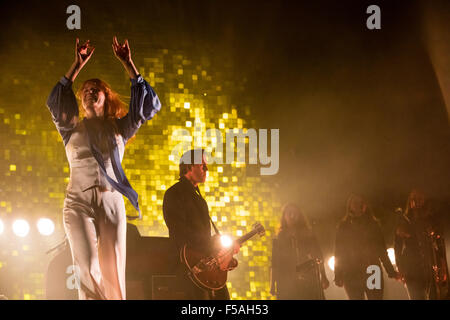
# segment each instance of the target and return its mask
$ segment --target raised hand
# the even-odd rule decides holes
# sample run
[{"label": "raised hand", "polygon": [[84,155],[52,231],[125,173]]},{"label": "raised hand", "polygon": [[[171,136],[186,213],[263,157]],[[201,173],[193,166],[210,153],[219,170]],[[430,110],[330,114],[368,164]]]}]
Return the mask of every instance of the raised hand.
[{"label": "raised hand", "polygon": [[132,60],[131,55],[131,51],[128,42],[128,40],[125,40],[123,44],[119,43],[116,36],[114,36],[112,46],[113,52],[117,59],[121,62],[125,69],[128,73],[130,77],[131,78],[136,79],[139,73],[138,72]]},{"label": "raised hand", "polygon": [[80,68],[81,69],[87,62],[91,57],[94,51],[95,51],[95,47],[91,47],[90,40],[88,40],[82,45],[79,44],[79,40],[77,37],[76,41],[75,54],[75,61],[79,64]]},{"label": "raised hand", "polygon": [[75,55],[75,60],[72,65],[68,71],[65,75],[67,79],[71,80],[73,82],[78,74],[91,57],[95,49],[95,48],[91,46],[89,39],[82,45],[79,44],[79,40],[80,39],[76,38]]},{"label": "raised hand", "polygon": [[113,41],[112,46],[114,54],[122,63],[127,63],[131,62],[131,52],[129,46],[127,38],[122,45],[119,43],[116,36],[113,39]]}]

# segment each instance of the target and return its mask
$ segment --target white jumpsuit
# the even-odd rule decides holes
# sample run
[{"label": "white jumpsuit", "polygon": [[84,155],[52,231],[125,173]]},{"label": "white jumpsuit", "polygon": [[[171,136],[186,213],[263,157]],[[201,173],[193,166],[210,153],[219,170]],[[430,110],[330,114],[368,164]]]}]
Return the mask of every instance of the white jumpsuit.
[{"label": "white jumpsuit", "polygon": [[[85,121],[78,121],[78,108],[69,80],[63,77],[57,84],[51,93],[47,102],[54,122],[64,141],[66,152],[70,167],[70,181],[68,186],[64,203],[63,216],[64,227],[69,241],[75,270],[79,278],[79,299],[126,299],[125,284],[126,250],[126,216],[124,200],[122,194],[109,184],[100,167],[98,161],[94,158],[89,141],[88,129]],[[125,143],[145,121],[151,119],[161,107],[158,97],[153,90],[140,75],[137,80],[132,80],[130,109],[128,114],[123,118],[117,120],[118,133],[114,135],[121,163],[123,156]],[[115,174],[108,150],[103,153],[103,163],[109,177],[116,182],[118,181]]]}]

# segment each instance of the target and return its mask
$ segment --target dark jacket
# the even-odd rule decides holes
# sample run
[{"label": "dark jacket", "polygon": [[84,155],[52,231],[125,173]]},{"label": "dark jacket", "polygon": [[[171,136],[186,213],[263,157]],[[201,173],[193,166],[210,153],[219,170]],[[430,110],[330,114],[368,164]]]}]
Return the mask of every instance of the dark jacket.
[{"label": "dark jacket", "polygon": [[378,222],[370,216],[364,215],[365,216],[353,218],[351,217],[345,219],[339,224],[336,236],[335,253],[335,280],[352,281],[359,281],[367,278],[367,267],[371,265],[376,265],[381,266],[381,261],[388,274],[392,278],[395,274],[395,270],[388,256],[384,239]]},{"label": "dark jacket", "polygon": [[[296,269],[297,266],[303,265],[312,259],[319,259],[323,261],[323,255],[317,240],[312,231],[307,229],[301,229],[294,238],[294,236],[285,231],[280,231],[276,239],[273,240],[272,255],[272,281],[274,286],[276,282],[277,299],[281,300],[294,299],[304,300],[305,299],[320,299],[323,294],[323,291],[318,282],[313,268],[309,268],[299,274]],[[318,287],[322,292],[317,292]]]},{"label": "dark jacket", "polygon": [[210,248],[211,232],[211,224],[209,214],[208,206],[206,202],[200,194],[198,188],[195,188],[189,180],[182,176],[178,182],[168,189],[165,193],[163,203],[163,212],[165,221],[169,231],[169,237],[174,240],[176,246],[180,249],[185,244],[203,252],[209,252]]},{"label": "dark jacket", "polygon": [[[395,250],[397,265],[400,272],[405,278],[408,288],[419,285],[428,298],[433,299],[448,298],[449,277],[446,254],[445,242],[441,228],[442,224],[432,214],[423,214],[416,218],[412,215],[402,216],[396,228],[395,245]],[[437,277],[440,279],[439,286],[434,285]]]},{"label": "dark jacket", "polygon": [[431,274],[431,245],[426,230],[428,221],[424,220],[416,220],[410,221],[407,217],[402,216],[396,228],[395,241],[395,250],[397,266],[399,270],[406,279],[417,279],[430,280]]},{"label": "dark jacket", "polygon": [[[165,221],[169,231],[169,236],[175,243],[179,250],[186,244],[195,250],[202,252],[206,255],[211,253],[211,224],[208,207],[206,202],[201,195],[198,188],[194,187],[191,182],[183,176],[178,182],[168,189],[165,193],[163,203],[163,212]],[[180,271],[180,277],[185,293],[185,298],[192,300],[214,299],[225,300],[229,300],[229,293],[226,286],[219,290],[214,292],[203,290],[196,286],[187,276],[184,269]]]}]

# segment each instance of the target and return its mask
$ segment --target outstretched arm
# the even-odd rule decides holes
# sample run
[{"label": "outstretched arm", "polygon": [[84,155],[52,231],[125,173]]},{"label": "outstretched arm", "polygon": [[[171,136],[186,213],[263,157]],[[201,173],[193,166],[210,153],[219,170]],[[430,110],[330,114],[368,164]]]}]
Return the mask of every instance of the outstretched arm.
[{"label": "outstretched arm", "polygon": [[131,57],[131,49],[130,51],[128,40],[126,39],[124,43],[120,44],[117,39],[118,38],[114,36],[112,46],[114,54],[116,57],[122,64],[131,79],[137,79],[139,73],[137,70]]},{"label": "outstretched arm", "polygon": [[80,46],[79,43],[79,38],[76,39],[75,54],[75,59],[72,65],[68,71],[53,88],[47,100],[47,105],[52,115],[52,119],[63,139],[65,145],[67,144],[70,138],[72,130],[75,128],[78,122],[78,107],[76,99],[72,89],[72,84],[78,74],[93,54],[94,49],[90,45],[89,40]]},{"label": "outstretched arm", "polygon": [[95,48],[90,45],[90,40],[88,40],[82,45],[79,44],[79,40],[77,37],[76,41],[75,52],[75,59],[73,63],[70,68],[64,76],[73,83],[78,74],[85,65],[89,60],[94,52]]},{"label": "outstretched arm", "polygon": [[116,121],[120,132],[125,142],[131,138],[146,121],[152,119],[157,112],[161,109],[161,104],[157,95],[153,89],[143,78],[138,72],[131,58],[131,53],[127,39],[123,44],[118,43],[117,38],[114,37],[112,45],[114,54],[124,67],[130,76],[131,84],[131,96],[128,114],[124,117]]}]

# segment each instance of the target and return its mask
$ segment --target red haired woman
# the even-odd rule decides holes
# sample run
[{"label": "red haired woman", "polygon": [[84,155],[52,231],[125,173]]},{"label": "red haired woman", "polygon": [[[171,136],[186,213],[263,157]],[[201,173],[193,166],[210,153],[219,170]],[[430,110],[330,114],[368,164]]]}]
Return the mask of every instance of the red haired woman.
[{"label": "red haired woman", "polygon": [[125,175],[121,165],[125,144],[137,131],[141,125],[152,118],[160,110],[161,106],[158,96],[138,72],[132,60],[129,45],[127,40],[121,45],[114,36],[112,47],[115,55],[129,75],[131,82],[131,98],[128,114],[117,95],[103,80],[93,79],[84,82],[77,94],[82,106],[79,110],[86,116],[80,121],[77,101],[72,89],[72,84],[80,71],[90,59],[94,51],[89,41],[82,45],[76,39],[75,60],[69,70],[54,87],[47,101],[54,122],[63,139],[70,168],[70,179],[65,198],[63,212],[64,227],[69,241],[76,272],[79,277],[79,299],[125,299],[126,218],[124,201],[122,195],[126,196],[140,214],[137,194],[133,189]]}]

